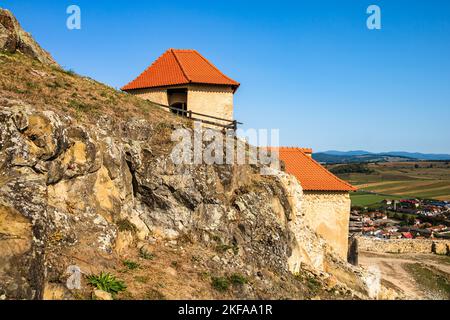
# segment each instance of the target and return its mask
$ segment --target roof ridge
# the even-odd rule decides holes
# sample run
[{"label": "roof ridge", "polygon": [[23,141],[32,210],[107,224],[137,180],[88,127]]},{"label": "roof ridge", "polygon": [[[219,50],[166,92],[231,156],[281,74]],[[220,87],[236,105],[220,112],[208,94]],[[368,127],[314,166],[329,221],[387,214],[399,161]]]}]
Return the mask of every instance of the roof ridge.
[{"label": "roof ridge", "polygon": [[179,52],[192,52],[196,50],[192,49],[179,49],[171,48],[171,50]]},{"label": "roof ridge", "polygon": [[302,151],[300,151],[304,157],[305,157],[322,170],[325,171],[326,174],[333,178],[337,181],[343,183],[349,187],[353,190],[357,189],[354,186],[347,182],[339,178],[324,167],[311,157],[310,157],[307,155]]},{"label": "roof ridge", "polygon": [[313,149],[312,148],[300,147],[289,147],[283,146],[285,147],[269,147],[272,149],[276,149],[288,151],[294,152],[292,151],[301,151],[303,152],[307,150],[307,151],[312,153],[313,151]]},{"label": "roof ridge", "polygon": [[156,65],[157,62],[163,58],[165,54],[168,54],[171,49],[167,50],[162,54],[155,60],[142,72],[133,80],[128,83],[124,86],[121,88],[124,89],[136,81],[148,71],[155,65]]},{"label": "roof ridge", "polygon": [[192,81],[188,76],[183,67],[183,66],[179,60],[179,59],[175,52],[175,49],[170,49],[170,50],[174,57],[181,70],[183,75],[188,82],[191,83]]},{"label": "roof ridge", "polygon": [[136,78],[122,87],[122,90],[129,91],[137,89],[154,88],[177,85],[187,85],[195,83],[209,85],[221,85],[230,86],[234,92],[239,88],[240,84],[226,75],[196,50],[192,49],[180,49],[170,48],[159,57]]},{"label": "roof ridge", "polygon": [[217,71],[217,72],[230,81],[235,83],[236,85],[240,86],[240,83],[239,83],[231,78],[227,76],[221,71],[213,64],[196,50],[195,49],[191,50],[196,54],[208,64]]}]

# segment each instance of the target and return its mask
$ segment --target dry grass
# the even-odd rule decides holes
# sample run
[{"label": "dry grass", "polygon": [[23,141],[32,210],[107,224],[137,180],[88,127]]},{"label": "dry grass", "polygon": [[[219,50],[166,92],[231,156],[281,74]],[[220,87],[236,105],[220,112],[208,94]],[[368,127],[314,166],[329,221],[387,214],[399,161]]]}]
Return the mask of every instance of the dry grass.
[{"label": "dry grass", "polygon": [[116,90],[89,78],[78,76],[74,72],[47,66],[18,53],[13,55],[0,54],[0,96],[11,99],[21,100],[31,105],[37,109],[54,111],[58,113],[65,113],[80,121],[87,123],[97,120],[99,116],[103,116],[120,121],[133,117],[143,118],[152,123],[170,123],[174,124],[185,123],[189,125],[188,120],[177,117],[164,110],[162,110],[149,102]]}]

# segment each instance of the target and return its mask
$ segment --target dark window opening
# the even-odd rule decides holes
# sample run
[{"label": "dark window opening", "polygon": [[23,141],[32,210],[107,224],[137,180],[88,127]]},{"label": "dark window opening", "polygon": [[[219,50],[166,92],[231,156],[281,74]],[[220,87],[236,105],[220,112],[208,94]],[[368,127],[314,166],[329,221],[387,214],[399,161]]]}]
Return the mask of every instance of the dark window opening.
[{"label": "dark window opening", "polygon": [[187,105],[184,103],[175,103],[171,105],[171,108],[172,113],[182,116],[187,116]]},{"label": "dark window opening", "polygon": [[187,116],[188,112],[187,99],[187,89],[185,88],[178,88],[176,89],[170,89],[167,91],[168,97],[169,106],[172,108],[172,113],[182,116]]}]

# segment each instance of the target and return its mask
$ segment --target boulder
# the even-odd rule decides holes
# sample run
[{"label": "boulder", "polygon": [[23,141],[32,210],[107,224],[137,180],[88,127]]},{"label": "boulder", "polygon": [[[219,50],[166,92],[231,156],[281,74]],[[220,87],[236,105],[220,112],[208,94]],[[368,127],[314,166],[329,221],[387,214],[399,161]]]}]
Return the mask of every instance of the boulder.
[{"label": "boulder", "polygon": [[96,291],[95,289],[92,295],[94,301],[95,300],[101,300],[108,301],[113,300],[113,298],[111,294],[102,290],[100,290],[96,289]]}]

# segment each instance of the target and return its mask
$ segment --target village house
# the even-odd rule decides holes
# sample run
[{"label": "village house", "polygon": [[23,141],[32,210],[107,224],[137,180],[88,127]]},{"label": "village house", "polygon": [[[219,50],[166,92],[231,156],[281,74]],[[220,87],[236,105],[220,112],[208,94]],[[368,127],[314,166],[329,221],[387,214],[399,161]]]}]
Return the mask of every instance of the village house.
[{"label": "village house", "polygon": [[121,89],[124,91],[155,103],[173,108],[171,111],[180,115],[188,116],[193,112],[196,117],[201,120],[212,121],[211,117],[220,118],[215,120],[222,124],[231,123],[234,119],[234,95],[240,84],[224,74],[196,50],[189,50],[169,49],[141,74],[134,80]]},{"label": "village house", "polygon": [[312,158],[312,149],[292,148],[283,147],[278,149],[280,159],[284,165],[284,170],[288,173],[296,177],[303,189],[304,195],[302,206],[302,215],[309,226],[329,243],[341,257],[347,260],[349,228],[351,206],[350,191],[356,191],[356,188],[335,176]]}]

